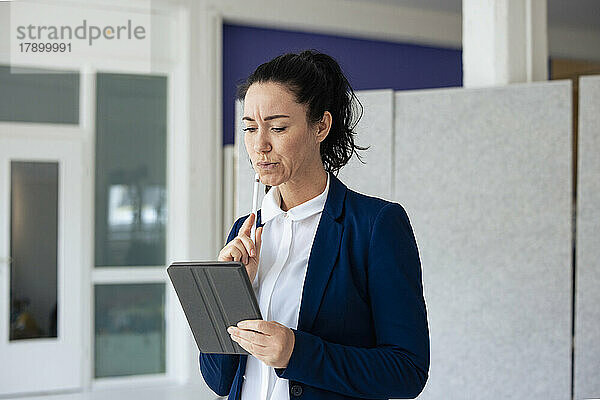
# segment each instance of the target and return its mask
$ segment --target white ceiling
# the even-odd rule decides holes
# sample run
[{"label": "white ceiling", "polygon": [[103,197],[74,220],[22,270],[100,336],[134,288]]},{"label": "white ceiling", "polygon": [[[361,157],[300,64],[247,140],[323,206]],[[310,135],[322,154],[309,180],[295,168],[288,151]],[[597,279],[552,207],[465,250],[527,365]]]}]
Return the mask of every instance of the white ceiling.
[{"label": "white ceiling", "polygon": [[[590,28],[600,30],[600,0],[548,0],[548,22],[549,26],[563,26],[583,28]],[[457,13],[461,13],[462,4],[462,0],[369,0],[385,4],[402,5],[408,6],[414,8],[429,9],[433,10]]]}]

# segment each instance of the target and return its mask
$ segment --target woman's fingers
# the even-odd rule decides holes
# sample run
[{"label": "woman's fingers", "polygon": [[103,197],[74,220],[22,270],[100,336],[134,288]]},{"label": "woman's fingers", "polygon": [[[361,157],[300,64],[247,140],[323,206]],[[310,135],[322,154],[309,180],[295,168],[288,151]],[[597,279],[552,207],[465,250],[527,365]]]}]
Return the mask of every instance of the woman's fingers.
[{"label": "woman's fingers", "polygon": [[257,247],[250,237],[252,227],[254,223],[255,219],[255,213],[251,213],[250,215],[244,222],[238,233],[238,236],[234,239],[237,239],[243,247],[245,251],[245,259],[244,263],[248,265],[249,257],[257,257]]},{"label": "woman's fingers", "polygon": [[251,228],[255,218],[255,214],[251,213],[249,217],[245,220],[236,237],[222,249],[219,258],[223,261],[241,261],[245,266],[250,262],[250,258],[254,257],[258,263],[258,256],[260,252],[260,247],[262,232],[262,227],[258,228],[256,232],[256,244],[251,240],[250,235]]},{"label": "woman's fingers", "polygon": [[220,254],[219,257],[219,261],[234,261],[232,255],[230,254]]},{"label": "woman's fingers", "polygon": [[256,235],[256,241],[255,248],[257,260],[259,258],[260,254],[261,245],[262,241],[262,237],[263,227],[258,227],[255,233]]},{"label": "woman's fingers", "polygon": [[239,236],[235,238],[241,243],[241,244],[249,257],[254,257],[255,255],[255,246],[251,239],[249,237],[245,236]]},{"label": "woman's fingers", "polygon": [[255,215],[256,214],[252,213],[246,219],[242,225],[238,233],[238,235],[242,234],[247,236],[249,237],[251,233],[252,224],[253,224],[255,219]]},{"label": "woman's fingers", "polygon": [[244,263],[245,264],[246,263],[244,260],[245,256],[243,252],[236,246],[232,246],[230,252],[231,255],[233,259],[233,261],[240,261]]}]

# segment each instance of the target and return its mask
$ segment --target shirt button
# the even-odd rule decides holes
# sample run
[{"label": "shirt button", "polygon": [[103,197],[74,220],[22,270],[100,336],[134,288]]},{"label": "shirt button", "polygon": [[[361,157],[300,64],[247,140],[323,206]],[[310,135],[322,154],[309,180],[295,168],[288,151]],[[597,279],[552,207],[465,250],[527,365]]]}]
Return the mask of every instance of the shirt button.
[{"label": "shirt button", "polygon": [[284,213],[284,218],[288,218],[288,213]]},{"label": "shirt button", "polygon": [[291,395],[294,396],[298,397],[302,395],[303,391],[303,387],[297,384],[293,384],[290,389]]}]

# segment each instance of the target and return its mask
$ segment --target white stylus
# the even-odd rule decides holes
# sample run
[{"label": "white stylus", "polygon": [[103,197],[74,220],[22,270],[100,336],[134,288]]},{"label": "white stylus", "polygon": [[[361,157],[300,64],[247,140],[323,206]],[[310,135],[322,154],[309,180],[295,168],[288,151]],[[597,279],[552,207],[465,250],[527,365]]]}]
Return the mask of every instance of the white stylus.
[{"label": "white stylus", "polygon": [[257,214],[256,216],[257,210],[257,206],[258,194],[259,184],[260,182],[258,173],[255,173],[255,180],[254,184],[253,195],[252,212],[255,216],[255,220],[251,228],[251,240],[255,243],[256,243],[255,236],[256,228]]}]

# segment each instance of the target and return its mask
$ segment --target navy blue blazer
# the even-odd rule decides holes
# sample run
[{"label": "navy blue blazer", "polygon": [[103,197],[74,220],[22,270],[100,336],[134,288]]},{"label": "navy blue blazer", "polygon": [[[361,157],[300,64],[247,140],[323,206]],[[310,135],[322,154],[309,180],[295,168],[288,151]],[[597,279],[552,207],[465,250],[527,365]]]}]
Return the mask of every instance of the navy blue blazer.
[{"label": "navy blue blazer", "polygon": [[[278,376],[289,380],[290,399],[368,399],[413,398],[418,396],[425,386],[429,371],[429,333],[426,308],[423,293],[420,259],[417,246],[408,216],[400,204],[361,194],[348,188],[330,172],[330,186],[324,209],[319,222],[310,255],[302,295],[297,329],[292,329],[295,335],[295,345],[287,367],[274,369]],[[199,353],[200,370],[208,386],[218,395],[228,395],[229,400],[239,400],[248,356]],[[227,242],[236,237],[247,215],[238,219],[232,227]],[[260,226],[260,209],[257,213],[257,225]]]}]

